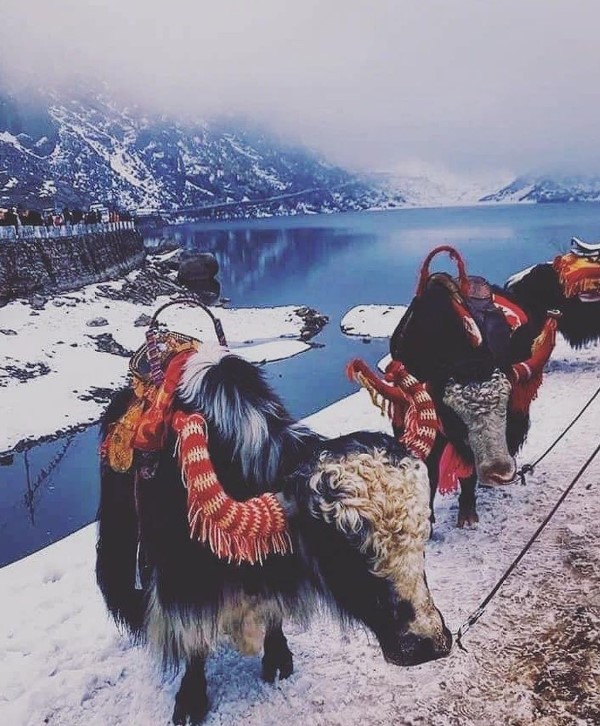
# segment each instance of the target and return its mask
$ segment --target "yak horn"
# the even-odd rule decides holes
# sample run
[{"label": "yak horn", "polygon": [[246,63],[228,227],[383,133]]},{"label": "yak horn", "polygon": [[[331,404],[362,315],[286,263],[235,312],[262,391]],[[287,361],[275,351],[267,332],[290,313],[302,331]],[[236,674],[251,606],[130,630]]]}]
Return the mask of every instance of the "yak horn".
[{"label": "yak horn", "polygon": [[532,355],[527,360],[512,365],[512,375],[514,383],[521,383],[526,382],[537,376],[541,375],[544,367],[551,355],[556,343],[557,316],[551,311],[540,333],[534,341],[532,347]]}]

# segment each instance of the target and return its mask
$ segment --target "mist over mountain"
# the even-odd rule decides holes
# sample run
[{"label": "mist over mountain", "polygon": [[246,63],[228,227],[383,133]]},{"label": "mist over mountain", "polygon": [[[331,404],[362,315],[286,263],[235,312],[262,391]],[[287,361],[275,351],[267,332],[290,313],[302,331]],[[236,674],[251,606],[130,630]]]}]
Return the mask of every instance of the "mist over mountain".
[{"label": "mist over mountain", "polygon": [[600,175],[523,175],[513,178],[505,172],[478,179],[432,171],[417,173],[413,170],[374,174],[352,172],[328,162],[323,156],[283,140],[244,118],[223,115],[220,119],[190,121],[148,111],[137,106],[123,104],[104,87],[98,92],[83,84],[69,91],[48,91],[16,95],[0,90],[0,207],[19,206],[39,209],[56,206],[85,207],[96,201],[129,211],[178,213],[192,217],[238,217],[423,206],[470,205],[481,203],[535,203],[600,201]]},{"label": "mist over mountain", "polygon": [[483,196],[479,201],[484,202],[495,202],[514,203],[521,202],[538,203],[595,202],[600,201],[600,174],[594,175],[561,175],[557,174],[553,176],[545,175],[527,175],[518,177],[509,184],[488,195]]},{"label": "mist over mountain", "polygon": [[105,92],[80,94],[77,98],[53,92],[22,100],[0,91],[0,206],[18,205],[35,208],[55,206],[85,207],[94,202],[104,202],[118,208],[133,210],[186,210],[216,208],[237,216],[243,214],[316,212],[400,206],[405,201],[398,192],[383,189],[365,178],[331,164],[315,153],[287,144],[246,121],[232,117],[190,123],[122,105]]}]

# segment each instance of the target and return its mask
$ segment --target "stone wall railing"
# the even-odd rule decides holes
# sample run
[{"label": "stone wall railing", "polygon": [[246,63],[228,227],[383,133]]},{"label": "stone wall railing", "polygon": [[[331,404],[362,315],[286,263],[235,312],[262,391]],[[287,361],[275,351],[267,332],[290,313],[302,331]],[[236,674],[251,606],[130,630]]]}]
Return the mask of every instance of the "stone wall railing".
[{"label": "stone wall railing", "polygon": [[131,230],[135,229],[135,225],[133,221],[121,221],[114,222],[91,224],[82,223],[48,227],[41,225],[23,225],[16,227],[12,225],[4,226],[0,226],[0,240],[45,239],[49,239],[101,233],[122,230]]},{"label": "stone wall railing", "polygon": [[119,277],[140,266],[145,258],[145,251],[142,236],[134,228],[107,229],[110,225],[101,225],[103,231],[48,239],[31,238],[0,241],[0,305],[16,298],[28,297],[35,293],[44,294],[77,289],[85,285]]}]

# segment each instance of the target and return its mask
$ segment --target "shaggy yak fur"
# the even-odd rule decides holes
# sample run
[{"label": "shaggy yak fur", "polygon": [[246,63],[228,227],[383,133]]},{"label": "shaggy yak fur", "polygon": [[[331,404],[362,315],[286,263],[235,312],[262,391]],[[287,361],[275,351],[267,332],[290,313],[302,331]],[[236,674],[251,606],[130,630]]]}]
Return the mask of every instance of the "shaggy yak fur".
[{"label": "shaggy yak fur", "polygon": [[[102,464],[96,575],[106,603],[117,622],[158,651],[166,666],[185,662],[187,667],[175,700],[173,723],[200,723],[208,709],[204,663],[209,652],[225,633],[242,652],[257,652],[257,637],[264,648],[262,676],[268,682],[291,675],[294,662],[281,626],[285,616],[304,623],[320,604],[341,621],[360,621],[376,634],[386,660],[403,666],[419,663],[448,654],[452,638],[428,591],[424,569],[424,547],[429,534],[429,490],[425,466],[387,434],[359,432],[328,441],[293,421],[256,366],[230,354],[207,363],[203,349],[187,362],[175,406],[189,412],[200,411],[207,421],[210,458],[226,493],[241,501],[266,491],[278,492],[287,514],[293,550],[286,555],[270,554],[260,564],[236,564],[217,557],[208,546],[190,538],[186,509],[186,491],[174,453],[175,441],[172,435],[163,451],[137,461],[137,468],[146,478],[135,480],[134,470],[119,474]],[[103,420],[103,432],[124,413],[133,396],[130,388],[115,395]]]},{"label": "shaggy yak fur", "polygon": [[[492,290],[518,305],[527,314],[528,322],[512,332],[502,314],[491,306],[480,309],[469,307],[483,337],[483,344],[476,348],[470,344],[461,320],[452,307],[447,288],[438,282],[441,276],[432,275],[423,295],[413,302],[391,337],[390,350],[393,359],[400,360],[415,377],[428,384],[442,427],[426,462],[431,486],[431,505],[433,522],[433,500],[438,485],[439,463],[446,444],[449,440],[464,461],[475,463],[475,473],[460,480],[458,527],[477,523],[475,492],[477,481],[490,485],[506,483],[514,477],[516,468],[512,459],[525,440],[529,426],[529,413],[512,410],[508,404],[511,365],[531,357],[533,342],[540,333],[547,318],[547,311],[554,309],[561,313],[557,328],[574,348],[600,338],[600,302],[583,302],[576,297],[565,297],[552,264],[541,264],[508,280],[504,289],[492,286]],[[482,471],[477,460],[480,453],[473,450],[478,446],[486,448],[487,470]]]}]

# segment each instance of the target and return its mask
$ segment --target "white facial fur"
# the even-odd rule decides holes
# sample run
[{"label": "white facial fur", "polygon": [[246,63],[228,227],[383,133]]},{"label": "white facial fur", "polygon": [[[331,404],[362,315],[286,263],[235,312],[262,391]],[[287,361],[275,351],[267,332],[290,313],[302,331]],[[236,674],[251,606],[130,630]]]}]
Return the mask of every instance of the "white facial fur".
[{"label": "white facial fur", "polygon": [[510,469],[513,460],[509,453],[506,441],[506,427],[508,402],[511,390],[511,385],[506,376],[500,370],[495,370],[488,381],[460,384],[452,381],[446,386],[443,402],[456,413],[467,427],[469,444],[473,453],[476,469],[481,478],[481,473],[491,470],[495,467]]},{"label": "white facial fur", "polygon": [[[407,625],[410,632],[428,637],[441,644],[445,641],[441,617],[434,605],[424,577],[424,548],[430,532],[429,481],[426,467],[421,461],[407,456],[398,464],[389,460],[385,452],[376,450],[371,453],[357,453],[341,458],[323,457],[309,483],[312,493],[312,515],[334,525],[340,531],[350,537],[356,536],[361,543],[360,549],[369,559],[369,569],[374,575],[391,580],[399,598],[412,604],[416,618]],[[326,491],[335,494],[333,498],[322,494]]]}]

